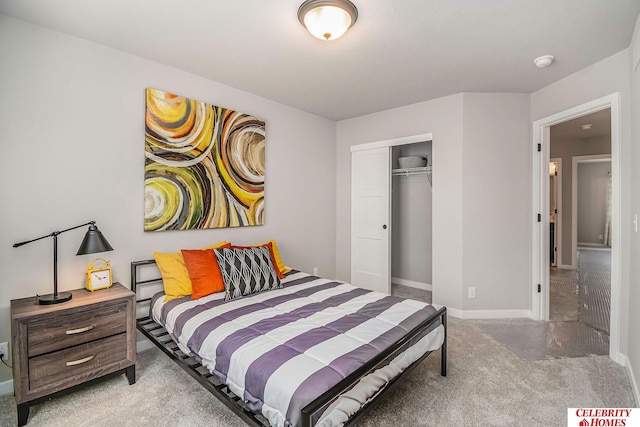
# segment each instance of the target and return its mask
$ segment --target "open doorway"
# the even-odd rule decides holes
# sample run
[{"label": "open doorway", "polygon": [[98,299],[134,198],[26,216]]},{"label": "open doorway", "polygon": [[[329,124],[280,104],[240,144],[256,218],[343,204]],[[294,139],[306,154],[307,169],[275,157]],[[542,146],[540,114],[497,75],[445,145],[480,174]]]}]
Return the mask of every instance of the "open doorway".
[{"label": "open doorway", "polygon": [[[549,202],[550,260],[548,283],[549,293],[549,315],[551,340],[564,348],[554,349],[564,355],[581,356],[609,354],[609,326],[611,295],[611,252],[610,247],[611,189],[611,108],[601,110],[550,126]],[[560,169],[559,164],[567,165]],[[562,198],[562,194],[570,196]]]},{"label": "open doorway", "polygon": [[[604,321],[596,324],[593,316],[585,310],[586,304],[593,308],[594,302],[585,300],[601,291],[598,289],[580,290],[580,280],[586,281],[606,274],[610,284],[608,310],[597,316],[600,320],[607,318],[609,333],[608,355],[620,364],[619,350],[620,234],[620,159],[619,94],[613,94],[536,121],[533,125],[534,146],[541,153],[534,158],[533,171],[533,204],[538,220],[533,222],[533,256],[532,319],[550,321],[563,312],[554,308],[553,284],[549,282],[555,272],[564,274],[563,282],[574,295],[571,304],[578,307],[571,317],[566,311],[564,320],[581,321],[602,333]],[[554,146],[552,140],[563,132],[563,127],[574,126],[574,132],[597,130],[591,121],[598,119],[598,115],[605,116],[609,124],[608,151],[611,163],[609,169],[611,173],[610,188],[608,195],[610,202],[610,226],[601,225],[596,240],[602,235],[603,246],[606,233],[610,236],[611,249],[603,248],[609,253],[610,264],[605,263],[607,272],[595,271],[594,266],[601,268],[603,263],[593,259],[584,253],[596,246],[578,245],[577,231],[579,219],[573,220],[573,204],[577,199],[578,181],[572,177],[578,173],[581,163],[579,157],[600,154],[591,150],[597,145],[595,131],[581,145],[577,142],[559,148]],[[550,160],[561,158],[562,182],[561,186],[560,218],[551,217],[550,178]],[[552,265],[551,223],[552,218],[559,242],[557,246],[556,267]],[[568,146],[575,146],[576,151],[562,152]]]}]

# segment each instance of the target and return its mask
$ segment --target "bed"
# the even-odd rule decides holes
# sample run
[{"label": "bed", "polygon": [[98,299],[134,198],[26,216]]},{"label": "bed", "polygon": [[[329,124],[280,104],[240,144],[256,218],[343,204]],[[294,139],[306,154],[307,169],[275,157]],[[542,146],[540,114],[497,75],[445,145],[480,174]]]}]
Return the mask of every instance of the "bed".
[{"label": "bed", "polygon": [[165,301],[161,292],[147,297],[141,290],[144,286],[157,284],[162,279],[150,278],[140,272],[154,265],[154,260],[134,261],[131,266],[132,287],[143,314],[137,320],[137,327],[143,334],[246,422],[253,426],[330,426],[352,424],[370,408],[373,403],[432,352],[441,349],[441,375],[446,377],[446,307],[436,309],[429,304],[361,289],[343,282],[329,280],[293,270],[282,280],[282,288],[225,301],[223,292],[195,300],[184,298]]}]

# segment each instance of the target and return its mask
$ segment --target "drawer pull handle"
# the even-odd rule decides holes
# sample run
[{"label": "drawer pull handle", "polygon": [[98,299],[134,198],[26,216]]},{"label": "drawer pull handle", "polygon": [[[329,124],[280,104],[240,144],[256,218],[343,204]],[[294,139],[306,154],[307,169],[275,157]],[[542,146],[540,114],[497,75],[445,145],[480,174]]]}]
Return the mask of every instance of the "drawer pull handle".
[{"label": "drawer pull handle", "polygon": [[71,330],[67,330],[66,333],[68,335],[72,335],[81,333],[89,331],[95,328],[95,325],[91,325],[85,327]]},{"label": "drawer pull handle", "polygon": [[66,362],[66,366],[73,366],[85,363],[90,361],[94,359],[96,357],[93,355],[86,357],[78,360]]}]

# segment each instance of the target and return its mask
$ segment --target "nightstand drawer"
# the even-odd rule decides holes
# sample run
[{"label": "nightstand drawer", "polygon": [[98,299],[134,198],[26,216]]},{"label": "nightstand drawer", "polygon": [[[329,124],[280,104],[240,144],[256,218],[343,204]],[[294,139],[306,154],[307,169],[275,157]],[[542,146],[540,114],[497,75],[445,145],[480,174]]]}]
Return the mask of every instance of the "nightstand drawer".
[{"label": "nightstand drawer", "polygon": [[36,320],[30,320],[27,326],[28,356],[32,357],[84,343],[126,331],[127,325],[127,301],[120,300],[115,302],[96,305],[90,305],[77,310],[67,312],[60,312],[54,317],[49,316]]},{"label": "nightstand drawer", "polygon": [[66,387],[88,380],[82,374],[88,374],[94,377],[108,373],[110,368],[117,367],[111,371],[122,368],[117,364],[127,360],[127,346],[126,333],[117,335],[36,357],[29,359],[29,389],[35,389],[68,379],[69,383],[64,386]]}]

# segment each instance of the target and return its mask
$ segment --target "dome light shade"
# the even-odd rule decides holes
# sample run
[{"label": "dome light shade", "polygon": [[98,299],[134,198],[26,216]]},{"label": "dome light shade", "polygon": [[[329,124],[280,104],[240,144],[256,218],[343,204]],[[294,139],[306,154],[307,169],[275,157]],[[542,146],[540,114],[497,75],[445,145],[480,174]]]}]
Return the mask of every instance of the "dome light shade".
[{"label": "dome light shade", "polygon": [[539,68],[545,68],[549,66],[554,62],[555,58],[553,55],[544,55],[534,59],[534,64]]},{"label": "dome light shade", "polygon": [[340,37],[356,22],[358,13],[354,4],[347,0],[336,0],[332,1],[324,0],[307,0],[302,4],[298,10],[298,16],[299,20],[312,35],[322,40],[334,40]]}]

